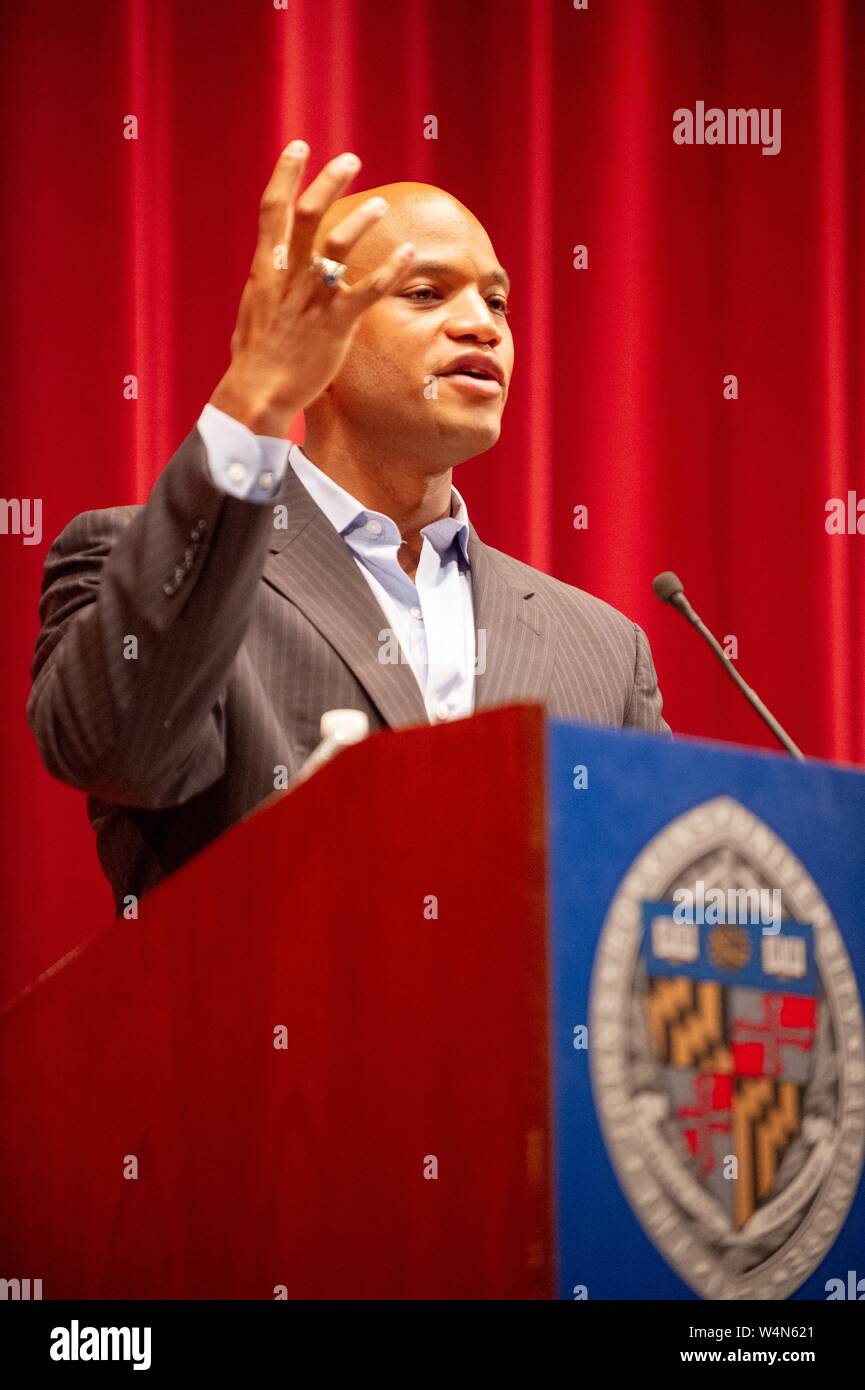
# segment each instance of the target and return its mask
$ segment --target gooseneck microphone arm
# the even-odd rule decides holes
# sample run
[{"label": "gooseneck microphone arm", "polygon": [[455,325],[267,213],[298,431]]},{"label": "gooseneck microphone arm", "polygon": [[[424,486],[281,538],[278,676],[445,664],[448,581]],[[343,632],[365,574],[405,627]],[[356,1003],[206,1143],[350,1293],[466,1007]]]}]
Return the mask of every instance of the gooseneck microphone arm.
[{"label": "gooseneck microphone arm", "polygon": [[673,572],[667,571],[657,575],[652,584],[655,594],[662,602],[669,603],[680,612],[705,640],[725,670],[754,709],[779,742],[790,755],[800,761],[805,761],[804,755],[753,689],[746,683],[714,635],[703,622],[686,597],[682,583]]}]

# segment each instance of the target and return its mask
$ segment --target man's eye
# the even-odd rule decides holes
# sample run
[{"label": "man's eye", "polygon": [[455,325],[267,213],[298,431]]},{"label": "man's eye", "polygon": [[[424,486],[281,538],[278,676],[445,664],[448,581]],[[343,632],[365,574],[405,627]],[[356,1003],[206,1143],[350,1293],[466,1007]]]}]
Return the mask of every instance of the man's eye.
[{"label": "man's eye", "polygon": [[[404,297],[417,302],[426,303],[437,297],[437,291],[431,287],[417,287],[405,292]],[[494,312],[506,315],[510,312],[508,303],[505,297],[501,295],[493,295],[486,301]]]}]

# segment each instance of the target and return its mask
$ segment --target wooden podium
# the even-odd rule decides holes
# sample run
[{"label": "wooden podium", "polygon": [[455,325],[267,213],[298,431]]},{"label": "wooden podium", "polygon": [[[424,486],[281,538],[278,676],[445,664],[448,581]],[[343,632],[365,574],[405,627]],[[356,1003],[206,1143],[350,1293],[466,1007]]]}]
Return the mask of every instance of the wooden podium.
[{"label": "wooden podium", "polygon": [[107,923],[0,1014],[0,1279],[41,1280],[43,1299],[522,1298],[820,1300],[858,1269],[865,1218],[865,773],[708,743],[546,720],[541,706],[514,706],[444,726],[375,734],[238,825],[140,903],[139,919]]},{"label": "wooden podium", "polygon": [[140,902],[138,919],[94,924],[94,934],[8,1006],[0,1018],[0,1092],[3,1098],[0,1222],[4,1277],[42,1279],[42,1298],[250,1299],[299,1298],[536,1298],[553,1294],[544,822],[544,722],[541,707],[516,707],[440,728],[380,734],[345,752],[310,781],[273,799]]}]

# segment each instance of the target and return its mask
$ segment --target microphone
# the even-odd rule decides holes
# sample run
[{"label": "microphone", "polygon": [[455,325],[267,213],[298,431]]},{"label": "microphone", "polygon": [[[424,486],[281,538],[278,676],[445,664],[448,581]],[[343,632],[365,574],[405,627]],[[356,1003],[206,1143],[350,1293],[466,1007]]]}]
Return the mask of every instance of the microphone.
[{"label": "microphone", "polygon": [[671,604],[694,626],[707,643],[731,678],[760,717],[787,752],[796,759],[805,762],[804,755],[756,693],[744,680],[711,631],[707,628],[686,597],[682,583],[676,574],[670,571],[665,571],[655,577],[652,583],[653,590],[660,601]]}]

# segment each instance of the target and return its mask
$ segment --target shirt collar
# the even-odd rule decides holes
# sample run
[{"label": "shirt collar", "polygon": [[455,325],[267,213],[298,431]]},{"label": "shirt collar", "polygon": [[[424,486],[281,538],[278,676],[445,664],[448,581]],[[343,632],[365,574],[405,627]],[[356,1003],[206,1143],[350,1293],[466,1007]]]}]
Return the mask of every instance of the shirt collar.
[{"label": "shirt collar", "polygon": [[[298,478],[338,532],[345,537],[372,518],[392,529],[395,540],[399,535],[395,523],[387,516],[367,508],[310,460],[299,445],[293,444],[289,451],[289,462]],[[457,537],[464,560],[468,563],[469,518],[465,502],[458,490],[451,485],[451,516],[435,521],[422,528],[421,533],[442,557]]]}]

